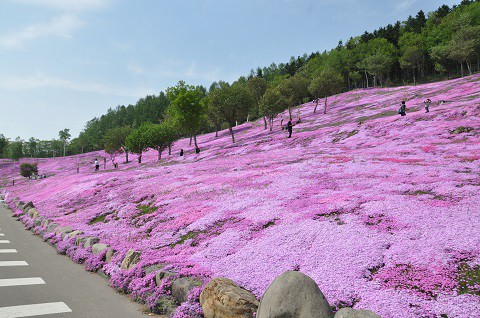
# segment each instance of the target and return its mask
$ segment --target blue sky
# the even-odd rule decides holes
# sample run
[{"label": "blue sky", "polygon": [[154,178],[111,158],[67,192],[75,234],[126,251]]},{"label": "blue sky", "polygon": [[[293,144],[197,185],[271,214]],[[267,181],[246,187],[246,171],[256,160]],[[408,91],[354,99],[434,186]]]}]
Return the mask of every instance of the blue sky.
[{"label": "blue sky", "polygon": [[332,49],[338,42],[399,20],[403,20],[421,10],[429,13],[443,4],[451,6],[461,1],[449,0],[231,0],[0,0],[0,133],[12,139],[16,137],[47,139],[57,138],[60,130],[69,128],[73,137],[77,137],[87,121],[106,112],[108,108],[131,104],[148,94],[157,94],[181,80],[191,84],[208,86],[214,81],[223,80],[231,82],[242,75],[247,75],[252,68],[288,61],[291,56]]}]

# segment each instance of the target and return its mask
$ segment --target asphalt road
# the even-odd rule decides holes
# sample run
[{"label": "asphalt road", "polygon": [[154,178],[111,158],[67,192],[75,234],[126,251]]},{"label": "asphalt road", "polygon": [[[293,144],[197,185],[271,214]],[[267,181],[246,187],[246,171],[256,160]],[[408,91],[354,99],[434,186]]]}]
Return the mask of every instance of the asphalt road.
[{"label": "asphalt road", "polygon": [[40,238],[24,228],[23,224],[11,217],[11,213],[0,202],[0,318],[27,317],[64,317],[68,318],[123,317],[148,317],[142,313],[140,305],[133,302],[127,296],[116,293],[113,289],[108,286],[108,281],[98,275],[85,271],[82,265],[76,264],[67,257],[56,253],[56,250]]}]

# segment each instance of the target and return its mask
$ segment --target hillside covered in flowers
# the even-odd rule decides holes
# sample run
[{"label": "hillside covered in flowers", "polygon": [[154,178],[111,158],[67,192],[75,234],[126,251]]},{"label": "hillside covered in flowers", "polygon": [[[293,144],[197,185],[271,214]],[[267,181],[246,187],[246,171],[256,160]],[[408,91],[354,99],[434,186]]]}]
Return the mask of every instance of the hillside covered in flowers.
[{"label": "hillside covered in flowers", "polygon": [[[280,128],[280,115],[276,120],[273,131],[263,130],[263,121],[247,123],[235,127],[236,143],[232,143],[228,130],[222,131],[216,139],[213,133],[197,137],[201,152],[197,155],[187,139],[179,140],[168,155],[158,162],[156,151],[147,152],[140,166],[136,161],[120,164],[116,171],[110,163],[103,169],[103,152],[53,159],[24,159],[23,162],[38,162],[39,173],[48,175],[46,179],[32,180],[19,177],[18,167],[9,162],[0,162],[0,183],[12,199],[16,197],[25,202],[32,201],[42,216],[96,237],[116,250],[119,256],[106,266],[114,279],[125,279],[128,291],[139,294],[144,287],[133,271],[120,275],[119,263],[129,248],[142,252],[139,266],[166,264],[181,275],[205,277],[228,277],[260,298],[274,278],[286,270],[296,269],[314,278],[331,305],[370,309],[383,317],[467,317],[480,310],[480,75],[445,82],[416,86],[356,90],[329,98],[327,114],[313,112],[314,104],[299,105],[293,112],[295,122],[299,115],[302,121],[294,126],[292,138]],[[396,113],[402,99],[406,99],[407,115],[402,117]],[[423,102],[428,97],[433,103],[428,114],[424,112]],[[94,172],[95,157],[101,162],[100,172]],[[177,155],[183,147],[186,156]],[[285,125],[288,113],[283,113]]]}]

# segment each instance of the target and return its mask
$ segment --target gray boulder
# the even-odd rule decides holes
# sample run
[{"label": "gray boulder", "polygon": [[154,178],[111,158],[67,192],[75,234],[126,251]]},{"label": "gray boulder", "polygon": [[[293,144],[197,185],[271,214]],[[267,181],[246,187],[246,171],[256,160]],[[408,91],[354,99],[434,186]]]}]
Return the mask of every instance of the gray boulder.
[{"label": "gray boulder", "polygon": [[93,254],[97,254],[101,253],[110,247],[109,246],[109,245],[102,243],[97,243],[92,246],[92,252]]},{"label": "gray boulder", "polygon": [[182,277],[174,281],[171,288],[172,294],[172,295],[176,301],[176,302],[180,304],[187,301],[189,292],[194,288],[203,285],[202,281],[195,279],[186,277]]},{"label": "gray boulder", "polygon": [[258,306],[258,302],[255,296],[250,292],[240,287],[235,283],[229,279],[225,278],[214,278],[205,287],[200,296],[200,301],[204,314],[204,318],[252,318]]},{"label": "gray boulder", "polygon": [[44,217],[39,217],[35,219],[34,220],[34,226],[36,227],[41,226],[41,225],[43,221]]},{"label": "gray boulder", "polygon": [[28,209],[33,208],[34,208],[34,206],[32,202],[30,200],[29,202],[24,205],[23,204],[22,210],[25,212],[27,212]]},{"label": "gray boulder", "polygon": [[63,233],[61,232],[69,231],[68,233],[72,232],[72,228],[68,226],[64,227],[59,227],[55,228],[55,234],[57,235]]},{"label": "gray boulder", "polygon": [[28,211],[28,215],[32,218],[34,219],[38,217],[39,215],[38,209],[37,211],[35,208],[30,208]]},{"label": "gray boulder", "polygon": [[47,232],[51,232],[56,229],[59,225],[56,223],[53,223],[49,224],[47,228]]},{"label": "gray boulder", "polygon": [[159,286],[161,285],[163,279],[167,277],[176,276],[177,274],[176,272],[164,270],[163,269],[156,273],[155,278],[156,285]]},{"label": "gray boulder", "polygon": [[82,246],[85,242],[87,239],[87,237],[79,237],[77,236],[75,241],[75,245],[78,246]]},{"label": "gray boulder", "polygon": [[287,271],[276,278],[268,288],[262,298],[257,313],[257,318],[333,318],[334,315],[325,297],[318,287],[314,280],[302,273],[295,271]]},{"label": "gray boulder", "polygon": [[355,310],[351,308],[342,308],[336,313],[334,318],[380,318],[382,317],[378,315],[369,310]]},{"label": "gray boulder", "polygon": [[144,268],[145,272],[145,275],[147,275],[156,271],[159,271],[163,269],[166,265],[152,265]]},{"label": "gray boulder", "polygon": [[[67,239],[70,239],[82,234],[83,234],[83,231],[79,230],[76,230],[67,234],[66,235]],[[62,235],[63,237],[63,234]]]},{"label": "gray boulder", "polygon": [[87,237],[85,241],[84,248],[87,248],[94,245],[95,244],[99,242],[99,239],[96,237]]},{"label": "gray boulder", "polygon": [[107,263],[110,263],[112,259],[115,254],[115,250],[113,249],[109,249],[106,254],[105,259]]},{"label": "gray boulder", "polygon": [[129,250],[123,260],[121,264],[121,268],[125,270],[133,267],[140,261],[140,257],[141,253],[137,251],[133,250]]}]

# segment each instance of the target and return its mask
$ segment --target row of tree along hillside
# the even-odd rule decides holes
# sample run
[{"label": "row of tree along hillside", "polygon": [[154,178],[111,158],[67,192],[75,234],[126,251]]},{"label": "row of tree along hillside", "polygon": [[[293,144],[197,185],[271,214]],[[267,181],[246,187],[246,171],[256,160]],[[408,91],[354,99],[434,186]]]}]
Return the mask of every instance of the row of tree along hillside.
[{"label": "row of tree along hillside", "polygon": [[25,157],[34,157],[39,158],[63,156],[69,153],[68,142],[71,136],[68,128],[59,132],[59,139],[45,140],[41,140],[31,137],[27,142],[18,137],[12,141],[11,141],[2,134],[0,134],[0,158],[10,158],[16,160]]},{"label": "row of tree along hillside", "polygon": [[[143,142],[128,147],[132,152],[141,153],[145,148],[165,149],[171,147],[172,141],[184,136],[191,137],[196,146],[196,134],[229,128],[234,143],[234,126],[245,121],[263,118],[264,129],[273,128],[273,120],[278,113],[288,109],[291,116],[293,107],[303,102],[316,99],[317,103],[311,111],[316,111],[320,99],[324,114],[328,106],[327,97],[338,92],[359,88],[413,84],[472,74],[480,70],[480,0],[473,1],[463,0],[460,5],[451,7],[444,5],[426,15],[422,10],[415,16],[350,39],[344,43],[340,41],[337,47],[329,51],[306,54],[277,65],[273,63],[267,67],[259,67],[231,84],[221,81],[212,83],[208,89],[202,86],[191,86],[181,82],[176,86],[156,95],[141,98],[135,105],[118,106],[100,117],[90,120],[78,137],[71,140],[66,149],[66,154],[74,154],[111,147],[118,150],[118,138],[123,139],[122,150],[127,148],[126,140],[143,139]],[[25,155],[48,156],[63,154],[62,148],[67,143],[60,140],[22,142]],[[164,136],[162,142],[153,140],[154,131]],[[32,142],[37,144],[38,149],[32,146]],[[166,137],[167,132],[174,135]]]}]

